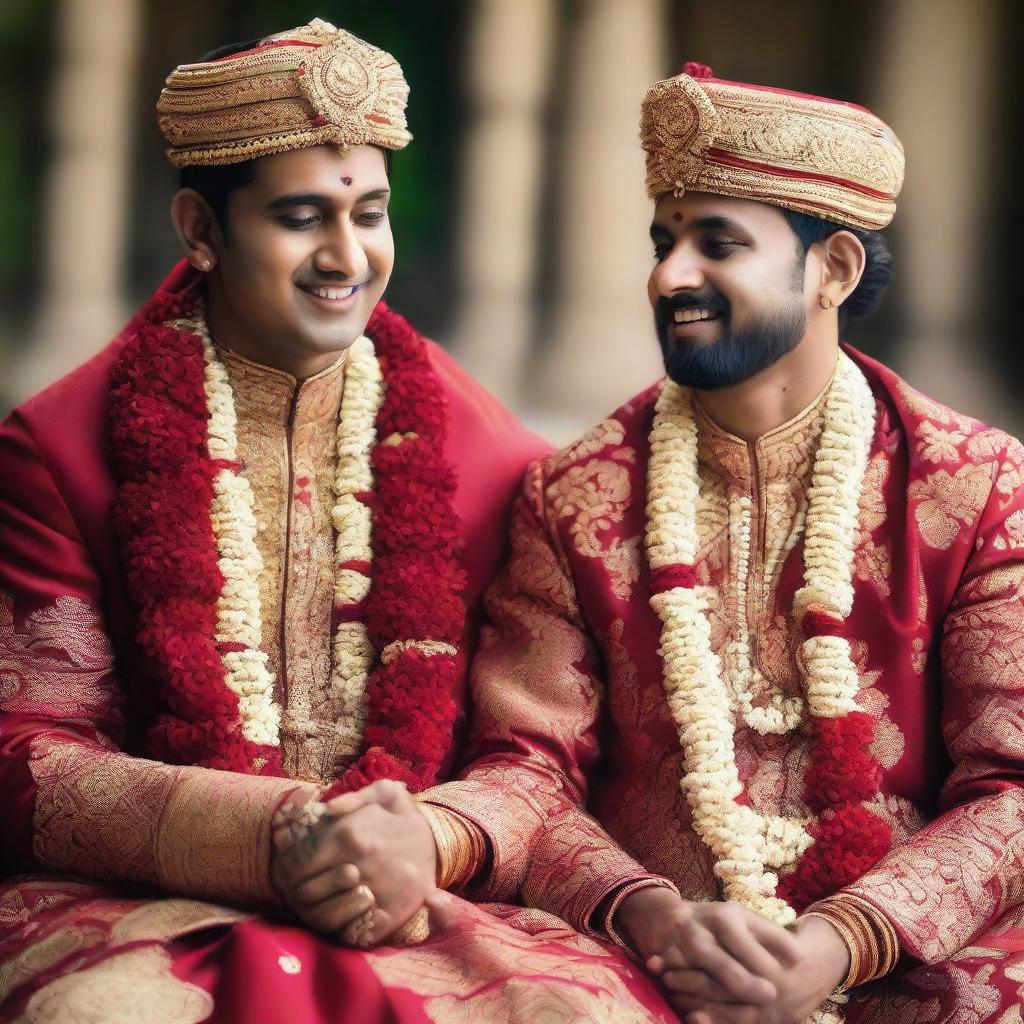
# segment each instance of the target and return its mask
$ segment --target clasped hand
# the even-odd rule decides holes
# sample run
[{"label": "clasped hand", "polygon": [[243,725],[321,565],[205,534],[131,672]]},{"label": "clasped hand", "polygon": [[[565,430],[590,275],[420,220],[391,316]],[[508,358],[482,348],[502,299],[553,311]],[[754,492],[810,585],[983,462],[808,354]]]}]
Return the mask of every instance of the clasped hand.
[{"label": "clasped hand", "polygon": [[391,936],[418,912],[434,889],[436,849],[430,826],[403,785],[385,780],[321,804],[315,798],[304,805],[284,805],[274,818],[270,875],[281,898],[305,925],[355,946],[370,947]]},{"label": "clasped hand", "polygon": [[764,919],[739,904],[728,902],[690,903],[666,889],[649,888],[627,896],[616,915],[616,925],[643,958],[647,966],[663,983],[670,1002],[687,1024],[798,1024],[822,1004],[845,974],[849,958],[845,944],[828,922],[808,917],[793,933]]}]

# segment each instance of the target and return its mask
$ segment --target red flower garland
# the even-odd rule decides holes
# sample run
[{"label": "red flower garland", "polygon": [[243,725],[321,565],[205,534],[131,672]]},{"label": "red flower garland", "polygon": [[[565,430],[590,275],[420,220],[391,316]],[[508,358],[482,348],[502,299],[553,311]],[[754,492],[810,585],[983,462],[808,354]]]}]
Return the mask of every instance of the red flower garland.
[{"label": "red flower garland", "polygon": [[[113,453],[122,480],[113,516],[126,560],[128,592],[139,608],[139,643],[158,665],[163,710],[149,731],[150,750],[162,760],[260,774],[283,775],[280,748],[257,745],[242,736],[237,697],[227,688],[221,656],[225,647],[215,641],[216,604],[223,585],[210,515],[216,464],[206,448],[207,408],[200,337],[164,324],[193,315],[199,296],[195,284],[178,295],[159,291],[124,332],[124,348],[115,365],[111,412]],[[457,478],[444,456],[447,427],[445,395],[430,363],[425,344],[409,323],[380,303],[367,324],[385,379],[385,395],[376,426],[379,442],[395,434],[413,434],[394,446],[379,444],[374,452],[375,492],[364,499],[373,504],[374,579],[364,614],[378,661],[367,682],[364,751],[330,788],[331,796],[382,778],[396,778],[419,790],[434,783],[450,742],[456,711],[453,696],[460,667],[460,657],[405,649],[383,665],[379,654],[390,642],[429,639],[460,645],[465,621],[461,525],[452,504]]]},{"label": "red flower garland", "polygon": [[780,879],[777,893],[799,912],[816,901],[850,884],[875,865],[890,850],[892,839],[891,826],[861,804],[878,796],[882,774],[881,764],[870,754],[869,748],[874,739],[876,718],[865,712],[853,712],[841,718],[814,717],[815,738],[810,751],[811,759],[805,776],[803,795],[805,801],[819,819],[807,828],[814,841],[801,857],[794,871]]},{"label": "red flower garland", "polygon": [[[814,902],[850,884],[871,868],[891,849],[891,826],[861,804],[878,796],[883,773],[881,765],[869,750],[875,738],[877,718],[867,712],[857,711],[838,718],[812,716],[815,733],[803,788],[803,799],[819,818],[807,828],[814,841],[791,873],[780,879],[777,893],[799,912]],[[845,635],[845,623],[813,610],[803,617],[805,635]]]},{"label": "red flower garland", "polygon": [[[424,342],[404,319],[381,303],[366,326],[384,375],[385,395],[378,419],[378,442],[396,434],[414,435],[395,445],[378,444],[374,452],[373,581],[364,617],[377,657],[391,642],[427,638],[461,646],[466,609],[460,595],[467,581],[461,563],[462,529],[452,504],[457,476],[444,457],[447,428],[446,402],[441,385],[430,366]],[[453,697],[460,667],[459,657],[407,648],[384,664],[378,661],[367,682],[364,745],[367,749],[326,792],[325,799],[384,778],[403,781],[414,791],[433,785],[450,742],[456,713]]]}]

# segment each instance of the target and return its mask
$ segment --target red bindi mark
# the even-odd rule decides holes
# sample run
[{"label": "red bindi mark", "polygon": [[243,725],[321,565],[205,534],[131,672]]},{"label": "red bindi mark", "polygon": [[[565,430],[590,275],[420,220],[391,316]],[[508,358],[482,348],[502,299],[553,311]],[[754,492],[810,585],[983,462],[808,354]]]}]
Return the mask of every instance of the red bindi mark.
[{"label": "red bindi mark", "polygon": [[682,221],[683,217],[681,213],[677,211],[672,214],[672,219],[677,222]]},{"label": "red bindi mark", "polygon": [[345,186],[351,186],[352,182],[353,182],[353,178],[348,176],[344,176],[340,179]]}]

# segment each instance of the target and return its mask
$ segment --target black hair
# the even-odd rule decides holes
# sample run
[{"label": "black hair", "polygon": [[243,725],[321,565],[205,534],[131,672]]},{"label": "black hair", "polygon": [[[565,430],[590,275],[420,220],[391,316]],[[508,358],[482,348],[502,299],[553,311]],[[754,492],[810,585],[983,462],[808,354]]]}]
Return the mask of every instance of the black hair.
[{"label": "black hair", "polygon": [[857,237],[863,245],[866,256],[864,271],[858,285],[839,307],[839,327],[844,328],[849,320],[866,316],[875,310],[881,301],[892,277],[893,260],[884,236],[880,232],[850,227],[825,219],[799,212],[783,209],[782,212],[794,233],[804,256],[812,245],[839,231],[848,231]]}]

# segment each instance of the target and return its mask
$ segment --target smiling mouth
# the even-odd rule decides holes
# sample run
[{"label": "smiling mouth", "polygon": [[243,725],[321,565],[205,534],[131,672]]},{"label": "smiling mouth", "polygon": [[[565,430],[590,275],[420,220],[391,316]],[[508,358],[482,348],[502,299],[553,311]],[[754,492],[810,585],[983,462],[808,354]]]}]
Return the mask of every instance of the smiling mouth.
[{"label": "smiling mouth", "polygon": [[718,312],[704,308],[700,309],[692,308],[679,310],[674,311],[673,316],[674,322],[678,324],[683,324],[717,319],[722,315]]},{"label": "smiling mouth", "polygon": [[297,286],[302,290],[310,294],[323,299],[336,301],[346,299],[352,295],[362,287],[362,285],[355,285],[343,287],[319,286],[315,286],[300,284]]}]

